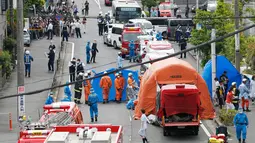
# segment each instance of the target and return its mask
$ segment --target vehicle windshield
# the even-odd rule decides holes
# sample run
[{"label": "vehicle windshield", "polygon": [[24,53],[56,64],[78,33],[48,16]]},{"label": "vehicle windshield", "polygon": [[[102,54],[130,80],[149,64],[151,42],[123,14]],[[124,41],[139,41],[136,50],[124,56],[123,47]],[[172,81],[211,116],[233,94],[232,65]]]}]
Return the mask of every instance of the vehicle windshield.
[{"label": "vehicle windshield", "polygon": [[138,33],[125,33],[123,36],[123,40],[126,41],[131,41],[131,40],[135,41],[139,40],[138,37],[139,36],[142,34]]},{"label": "vehicle windshield", "polygon": [[171,8],[172,7],[168,4],[162,4],[160,5],[159,6],[159,10],[170,10]]},{"label": "vehicle windshield", "polygon": [[116,15],[115,19],[121,21],[128,21],[129,19],[133,19],[140,18],[141,16],[141,8],[116,8]]},{"label": "vehicle windshield", "polygon": [[150,23],[144,23],[143,27],[145,28],[143,29],[153,29],[153,25]]}]

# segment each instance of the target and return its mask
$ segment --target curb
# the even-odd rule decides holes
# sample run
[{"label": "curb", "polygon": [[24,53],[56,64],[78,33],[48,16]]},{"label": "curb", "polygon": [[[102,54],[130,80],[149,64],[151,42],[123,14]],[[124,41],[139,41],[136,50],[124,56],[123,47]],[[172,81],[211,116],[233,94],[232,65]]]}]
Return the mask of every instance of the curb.
[{"label": "curb", "polygon": [[[222,126],[223,125],[217,117],[214,119],[214,123],[215,122],[217,126]],[[231,137],[233,136],[228,130],[228,136]],[[228,127],[227,126],[227,128],[228,128]]]}]

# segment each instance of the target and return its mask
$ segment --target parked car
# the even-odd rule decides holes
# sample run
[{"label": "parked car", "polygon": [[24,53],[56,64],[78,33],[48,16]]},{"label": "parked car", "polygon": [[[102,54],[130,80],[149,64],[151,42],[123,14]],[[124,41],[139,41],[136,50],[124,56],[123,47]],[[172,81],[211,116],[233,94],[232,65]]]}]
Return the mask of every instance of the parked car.
[{"label": "parked car", "polygon": [[112,0],[105,0],[105,6],[112,6]]},{"label": "parked car", "polygon": [[31,41],[30,32],[26,29],[23,30],[24,40],[24,45],[28,46],[29,47],[31,43]]}]

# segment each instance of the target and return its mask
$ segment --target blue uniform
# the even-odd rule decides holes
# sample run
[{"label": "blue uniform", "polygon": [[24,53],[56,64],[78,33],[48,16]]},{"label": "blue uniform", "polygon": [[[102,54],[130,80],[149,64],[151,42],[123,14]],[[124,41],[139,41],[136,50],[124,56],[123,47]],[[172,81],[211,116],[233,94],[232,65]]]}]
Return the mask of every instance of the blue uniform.
[{"label": "blue uniform", "polygon": [[90,107],[90,114],[91,118],[94,118],[95,115],[97,118],[98,114],[98,108],[97,104],[98,100],[98,96],[93,92],[91,93],[90,94],[88,98],[88,100]]},{"label": "blue uniform", "polygon": [[46,100],[45,105],[49,105],[53,103],[54,101],[52,96],[48,96],[48,98]]},{"label": "blue uniform", "polygon": [[90,53],[91,49],[90,46],[90,42],[87,42],[86,49],[87,63],[91,62],[90,61]]},{"label": "blue uniform", "polygon": [[135,45],[133,40],[131,40],[129,44],[129,51],[130,63],[132,59],[133,60],[134,60],[135,52]]},{"label": "blue uniform", "polygon": [[122,68],[123,66],[122,61],[124,61],[124,59],[119,55],[118,54],[117,61],[117,66],[118,64],[117,68]]},{"label": "blue uniform", "polygon": [[25,54],[24,59],[25,68],[25,72],[29,72],[30,74],[31,68],[31,62],[33,61],[33,57],[31,55],[27,54]]},{"label": "blue uniform", "polygon": [[246,138],[247,130],[248,123],[249,125],[248,119],[245,113],[237,113],[234,118],[234,121],[233,121],[236,128],[236,135],[238,140],[240,140],[241,138],[241,132],[242,134],[242,139],[247,139]]},{"label": "blue uniform", "polygon": [[129,109],[134,109],[134,100],[132,99],[130,99],[126,105],[126,108]]},{"label": "blue uniform", "polygon": [[186,30],[185,35],[186,33],[186,38],[190,38],[191,34],[191,30],[190,27],[187,27]]},{"label": "blue uniform", "polygon": [[62,100],[61,99],[62,103],[64,101],[70,102],[71,101],[72,93],[69,87],[70,86],[65,86],[64,89],[65,98]]},{"label": "blue uniform", "polygon": [[163,40],[162,34],[159,32],[156,34],[156,38],[158,42],[159,41]]}]

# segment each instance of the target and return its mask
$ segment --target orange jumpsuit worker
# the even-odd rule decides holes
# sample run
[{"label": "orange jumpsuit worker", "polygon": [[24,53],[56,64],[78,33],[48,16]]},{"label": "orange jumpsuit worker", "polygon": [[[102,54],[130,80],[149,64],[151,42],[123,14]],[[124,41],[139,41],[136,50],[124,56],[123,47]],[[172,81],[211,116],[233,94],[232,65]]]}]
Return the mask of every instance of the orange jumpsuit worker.
[{"label": "orange jumpsuit worker", "polygon": [[122,88],[119,74],[117,73],[116,72],[115,77],[116,77],[114,82],[116,91],[116,102],[119,103],[121,102],[121,98]]},{"label": "orange jumpsuit worker", "polygon": [[121,70],[119,73],[119,77],[122,89],[122,92],[120,94],[120,99],[122,99],[122,95],[124,90],[125,84],[125,78],[123,76]]},{"label": "orange jumpsuit worker", "polygon": [[[110,102],[108,101],[109,93],[109,92],[112,85],[112,82],[109,76],[107,75],[106,75],[102,77],[100,81],[100,87],[103,88],[103,100],[104,98],[103,104]],[[105,70],[104,74],[108,73],[106,71]]]},{"label": "orange jumpsuit worker", "polygon": [[[91,85],[91,84],[90,80],[86,80],[83,82],[84,90],[85,100],[85,104],[88,104],[88,97],[90,93]],[[85,79],[88,78],[89,78],[88,75],[88,73],[85,73],[84,75]]]},{"label": "orange jumpsuit worker", "polygon": [[144,73],[143,69],[141,72],[140,70],[139,81],[139,87],[141,84],[142,78]]}]

